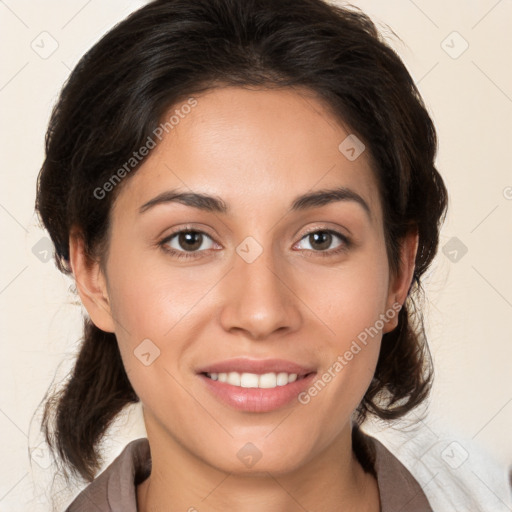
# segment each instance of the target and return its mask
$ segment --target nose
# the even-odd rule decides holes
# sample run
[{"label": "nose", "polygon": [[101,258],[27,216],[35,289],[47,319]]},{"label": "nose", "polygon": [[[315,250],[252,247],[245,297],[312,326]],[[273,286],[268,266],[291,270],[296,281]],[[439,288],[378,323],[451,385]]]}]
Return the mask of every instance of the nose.
[{"label": "nose", "polygon": [[284,272],[284,263],[276,265],[271,251],[264,251],[256,260],[249,263],[236,254],[234,258],[234,266],[223,281],[223,300],[220,320],[223,328],[228,332],[235,333],[239,331],[254,340],[265,340],[278,330],[282,334],[299,329],[302,321],[300,310],[300,300],[291,287],[289,272]]}]

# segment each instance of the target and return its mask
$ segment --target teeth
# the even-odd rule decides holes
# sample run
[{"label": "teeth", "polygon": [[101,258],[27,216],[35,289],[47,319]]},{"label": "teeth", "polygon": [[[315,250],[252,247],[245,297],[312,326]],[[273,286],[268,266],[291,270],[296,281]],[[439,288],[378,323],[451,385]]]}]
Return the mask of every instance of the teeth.
[{"label": "teeth", "polygon": [[230,372],[227,376],[227,383],[236,386],[240,386],[241,384],[241,377],[239,373],[235,372]]},{"label": "teeth", "polygon": [[297,380],[297,374],[289,374],[285,372],[277,373],[268,373],[260,375],[259,374],[247,373],[230,372],[228,373],[217,373],[205,374],[211,379],[237,386],[247,388],[274,388],[278,386],[284,386]]}]

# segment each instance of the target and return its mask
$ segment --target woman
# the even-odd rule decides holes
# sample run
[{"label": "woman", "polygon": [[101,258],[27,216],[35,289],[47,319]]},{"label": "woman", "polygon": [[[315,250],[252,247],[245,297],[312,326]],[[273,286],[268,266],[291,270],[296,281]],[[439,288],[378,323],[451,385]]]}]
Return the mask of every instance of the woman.
[{"label": "woman", "polygon": [[[67,510],[222,510],[421,511],[432,510],[419,483],[381,443],[359,429],[369,414],[387,420],[401,417],[427,399],[432,380],[432,369],[421,321],[412,301],[437,250],[439,229],[447,208],[447,191],[435,167],[436,131],[411,77],[397,55],[381,39],[372,22],[360,11],[335,7],[319,0],[199,0],[154,0],[114,28],[82,58],[65,85],[52,116],[47,136],[46,157],[38,181],[37,210],[55,245],[58,267],[73,276],[86,312],[83,343],[70,379],[59,396],[48,399],[43,424],[48,442],[72,471],[90,482]],[[100,476],[98,445],[111,422],[127,403],[142,402],[147,437],[133,441]]]}]

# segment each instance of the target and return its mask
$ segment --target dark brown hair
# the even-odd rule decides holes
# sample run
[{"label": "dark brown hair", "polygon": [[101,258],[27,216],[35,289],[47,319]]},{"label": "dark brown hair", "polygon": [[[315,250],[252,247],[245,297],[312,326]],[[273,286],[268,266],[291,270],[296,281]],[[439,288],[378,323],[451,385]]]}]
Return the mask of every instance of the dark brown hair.
[{"label": "dark brown hair", "polygon": [[[447,191],[434,163],[437,148],[436,131],[413,80],[395,51],[385,42],[370,19],[355,7],[337,7],[318,0],[156,0],[136,11],[106,34],[80,61],[68,79],[53,110],[46,137],[46,156],[38,180],[36,209],[55,246],[58,269],[69,274],[69,237],[72,226],[79,227],[88,255],[101,259],[106,245],[111,207],[123,183],[100,199],[95,194],[151,135],[170,107],[192,95],[221,85],[306,88],[325,101],[336,117],[365,143],[379,184],[390,272],[395,273],[400,267],[400,242],[411,228],[419,232],[419,243],[413,280],[396,329],[384,335],[375,375],[356,413],[360,425],[369,413],[388,420],[400,417],[427,398],[434,374],[419,310],[414,301],[422,292],[420,279],[429,266],[438,248],[439,230],[447,209]],[[62,390],[46,399],[42,426],[48,442],[73,472],[91,481],[99,467],[98,442],[123,406],[139,400],[125,373],[115,335],[101,331],[86,319],[83,340],[73,371]]]}]

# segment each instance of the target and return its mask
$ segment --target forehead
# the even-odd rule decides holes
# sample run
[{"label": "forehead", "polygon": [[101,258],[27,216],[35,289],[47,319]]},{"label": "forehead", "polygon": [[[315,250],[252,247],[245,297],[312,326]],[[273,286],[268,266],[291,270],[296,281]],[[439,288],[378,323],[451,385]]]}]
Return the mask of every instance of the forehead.
[{"label": "forehead", "polygon": [[[162,119],[163,139],[150,152],[143,163],[125,185],[117,201],[116,208],[135,210],[165,190],[193,191],[220,197],[230,206],[257,210],[262,206],[290,204],[292,199],[309,191],[343,186],[352,190],[366,199],[370,206],[372,220],[378,224],[381,214],[377,185],[367,151],[357,154],[362,148],[348,128],[332,115],[326,104],[304,89],[249,89],[238,87],[226,87],[210,90],[195,97],[196,105],[192,108],[182,108],[187,102],[175,104]],[[358,152],[347,152],[347,147]]]}]

